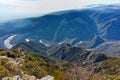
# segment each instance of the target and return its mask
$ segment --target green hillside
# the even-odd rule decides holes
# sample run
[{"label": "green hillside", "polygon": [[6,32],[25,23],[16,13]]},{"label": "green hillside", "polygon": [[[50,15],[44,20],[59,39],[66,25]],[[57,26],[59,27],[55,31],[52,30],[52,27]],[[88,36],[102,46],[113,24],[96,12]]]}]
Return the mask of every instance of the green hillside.
[{"label": "green hillside", "polygon": [[[55,58],[52,58],[33,53],[27,53],[21,50],[9,50],[7,51],[3,49],[0,49],[0,79],[4,78],[5,77],[12,77],[18,75],[21,77],[23,77],[23,75],[27,75],[34,76],[37,78],[35,79],[40,79],[45,76],[50,75],[54,77],[54,80],[97,80],[120,80],[120,58],[110,58],[104,61],[100,62],[92,63],[88,65],[83,66],[76,62],[72,62],[72,63],[64,61],[53,59]],[[22,80],[26,80],[28,79],[24,79]]]}]

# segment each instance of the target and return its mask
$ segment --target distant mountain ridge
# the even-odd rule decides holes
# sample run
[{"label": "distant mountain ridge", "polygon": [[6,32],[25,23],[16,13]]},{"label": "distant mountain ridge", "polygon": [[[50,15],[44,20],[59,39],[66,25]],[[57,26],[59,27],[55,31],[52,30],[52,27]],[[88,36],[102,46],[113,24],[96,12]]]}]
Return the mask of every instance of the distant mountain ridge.
[{"label": "distant mountain ridge", "polygon": [[108,57],[104,54],[96,52],[90,51],[86,51],[88,50],[79,47],[75,47],[70,45],[66,43],[62,43],[64,44],[60,44],[52,46],[47,50],[47,54],[50,56],[60,60],[63,60],[71,62],[76,62],[85,63],[98,62],[108,59]]},{"label": "distant mountain ridge", "polygon": [[32,52],[40,53],[44,53],[45,51],[48,47],[41,43],[37,41],[33,41],[35,40],[31,41],[25,42],[20,43],[13,47],[12,46],[13,51],[15,49],[21,49],[25,51]]},{"label": "distant mountain ridge", "polygon": [[111,42],[106,42],[100,45],[93,50],[95,50],[103,53],[107,53],[109,55],[114,56],[118,56],[116,57],[120,56],[120,41],[115,42],[115,41]]},{"label": "distant mountain ridge", "polygon": [[[71,10],[53,13],[39,17],[33,18],[29,18],[18,20],[16,20],[0,24],[0,46],[2,47],[6,47],[6,45],[2,43],[12,35],[16,35],[9,43],[12,45],[14,45],[24,41],[26,39],[43,40],[45,40],[43,41],[48,43],[46,44],[53,45],[59,43],[66,42],[70,44],[86,48],[88,49],[97,47],[99,45],[105,42],[112,41],[119,41],[120,39],[119,35],[120,33],[120,16],[120,12],[119,5],[106,5],[104,6],[87,8],[80,10]],[[89,46],[88,44],[89,42]]]},{"label": "distant mountain ridge", "polygon": [[[58,60],[62,60],[71,62],[86,63],[91,63],[98,62],[108,59],[108,57],[104,54],[96,52],[86,50],[86,49],[78,47],[72,46],[71,45],[66,43],[58,44],[48,47],[43,44],[39,43],[36,41],[29,41],[31,42],[27,42],[21,43],[17,45],[12,48],[13,50],[17,49],[21,49],[27,52],[31,52],[47,56],[54,58]],[[42,53],[44,54],[41,54]]]}]

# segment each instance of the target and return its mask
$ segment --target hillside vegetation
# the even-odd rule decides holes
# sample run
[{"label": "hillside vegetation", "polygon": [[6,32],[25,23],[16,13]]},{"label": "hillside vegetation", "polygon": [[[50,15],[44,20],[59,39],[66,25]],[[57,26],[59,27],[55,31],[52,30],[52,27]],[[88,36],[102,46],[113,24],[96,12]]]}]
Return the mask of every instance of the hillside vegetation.
[{"label": "hillside vegetation", "polygon": [[[98,79],[99,80],[108,80],[106,79],[113,80],[120,80],[120,59],[118,58],[109,59],[101,62],[94,63],[87,65],[83,66],[75,62],[69,63],[69,62],[57,60],[50,58],[45,57],[38,54],[32,53],[27,53],[21,50],[9,50],[7,51],[3,49],[0,49],[0,79],[4,78],[5,77],[12,77],[18,75],[22,77],[23,77],[23,75],[35,76],[37,80],[38,79],[42,79],[41,78],[46,76],[49,75],[53,76],[55,80],[94,80]],[[27,80],[26,78],[25,80]]]},{"label": "hillside vegetation", "polygon": [[9,76],[9,77],[12,76],[19,75],[21,76],[25,74],[29,75],[33,75],[37,77],[37,78],[41,78],[49,74],[49,75],[53,75],[54,76],[56,80],[60,80],[64,77],[66,69],[65,65],[64,67],[64,62],[53,64],[55,63],[50,62],[46,59],[42,57],[31,54],[26,53],[22,54],[23,52],[18,51],[20,50],[8,51],[7,51],[3,49],[0,49],[0,79],[4,77]]}]

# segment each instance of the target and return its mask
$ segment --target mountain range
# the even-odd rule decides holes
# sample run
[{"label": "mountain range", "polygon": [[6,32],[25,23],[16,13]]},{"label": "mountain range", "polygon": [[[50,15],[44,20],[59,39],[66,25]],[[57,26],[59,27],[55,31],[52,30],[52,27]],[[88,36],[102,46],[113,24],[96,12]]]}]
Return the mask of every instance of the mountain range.
[{"label": "mountain range", "polygon": [[[120,17],[120,12],[119,5],[98,5],[100,6],[91,7],[79,10],[69,10],[63,11],[47,14],[43,16],[38,17],[28,18],[17,20],[15,20],[3,23],[0,24],[0,47],[9,49],[13,47],[15,45],[27,40],[36,40],[45,44],[48,46],[55,45],[55,44],[64,43],[64,42],[75,46],[79,46],[88,49],[94,49],[100,45],[105,43],[106,42],[113,42],[113,41],[117,43],[120,39],[119,35],[120,33],[120,26],[119,22],[120,20],[119,15]],[[110,54],[116,54],[116,52],[114,51]]]},{"label": "mountain range", "polygon": [[92,6],[89,6],[83,9],[69,10],[56,12],[44,15],[44,16],[28,18],[21,19],[0,23],[0,79],[5,80],[61,80],[120,80],[120,36],[119,38],[120,30],[120,8],[119,10],[120,5],[96,5]]},{"label": "mountain range", "polygon": [[58,60],[60,60],[72,62],[83,63],[83,62],[87,64],[87,63],[91,63],[98,62],[108,59],[109,57],[104,54],[92,51],[89,51],[83,48],[79,47],[71,46],[71,45],[66,43],[58,44],[54,45],[50,47],[48,47],[43,44],[39,43],[36,41],[28,41],[30,42],[26,42],[20,43],[12,48],[12,50],[20,49],[23,50],[27,52],[31,52],[36,53],[40,55],[42,55],[48,57],[48,56]]}]

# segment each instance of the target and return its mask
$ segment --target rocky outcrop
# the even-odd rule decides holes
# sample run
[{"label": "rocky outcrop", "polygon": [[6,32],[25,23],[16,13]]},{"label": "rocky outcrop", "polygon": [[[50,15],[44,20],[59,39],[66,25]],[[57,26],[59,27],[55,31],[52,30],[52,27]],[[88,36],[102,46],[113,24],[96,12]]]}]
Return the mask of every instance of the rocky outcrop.
[{"label": "rocky outcrop", "polygon": [[23,80],[22,77],[21,79],[19,75],[12,77],[5,77],[1,79],[3,80]]},{"label": "rocky outcrop", "polygon": [[35,76],[31,76],[27,75],[24,74],[21,78],[19,75],[12,77],[5,77],[1,79],[4,80],[54,80],[54,77],[49,75],[46,76],[41,79],[37,79]]}]

